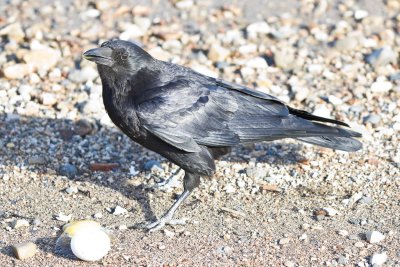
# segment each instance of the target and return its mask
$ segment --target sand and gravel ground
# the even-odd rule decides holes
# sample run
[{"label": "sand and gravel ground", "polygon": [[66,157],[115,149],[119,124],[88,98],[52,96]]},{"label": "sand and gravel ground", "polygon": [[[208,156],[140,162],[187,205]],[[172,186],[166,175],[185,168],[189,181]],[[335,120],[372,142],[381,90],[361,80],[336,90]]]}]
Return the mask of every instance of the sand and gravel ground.
[{"label": "sand and gravel ground", "polygon": [[[39,1],[1,0],[0,6],[0,266],[346,266],[370,266],[380,260],[387,266],[400,266],[400,79],[399,62],[400,2],[396,0],[374,1],[304,1],[190,1]],[[162,190],[152,190],[147,187],[163,180],[177,168],[163,158],[133,143],[112,125],[103,108],[100,81],[93,63],[81,60],[81,53],[112,37],[136,41],[157,58],[189,66],[200,72],[243,84],[277,96],[297,108],[303,108],[318,115],[343,120],[362,133],[364,146],[361,151],[349,154],[311,146],[288,140],[238,148],[218,162],[216,177],[204,181],[177,213],[177,217],[188,219],[185,226],[167,226],[163,232],[151,233],[134,229],[136,224],[159,217],[172,203],[182,189],[181,182]],[[54,246],[64,224],[59,215],[71,215],[73,220],[88,218],[98,221],[112,232],[112,250],[98,263],[87,263],[59,253]],[[38,247],[37,255],[23,261],[15,259],[11,246],[24,241],[33,241]],[[380,232],[385,238],[371,243],[365,235],[371,231]],[[120,215],[112,214],[117,205],[127,210]]]}]

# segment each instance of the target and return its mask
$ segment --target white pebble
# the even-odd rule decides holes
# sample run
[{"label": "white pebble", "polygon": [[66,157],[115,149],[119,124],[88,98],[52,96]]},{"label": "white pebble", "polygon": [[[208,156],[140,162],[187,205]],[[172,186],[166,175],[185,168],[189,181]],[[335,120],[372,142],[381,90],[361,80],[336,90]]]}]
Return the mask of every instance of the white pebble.
[{"label": "white pebble", "polygon": [[335,216],[337,214],[337,210],[334,209],[329,207],[324,207],[323,210],[326,211],[328,216]]},{"label": "white pebble", "polygon": [[125,208],[122,207],[117,205],[114,210],[113,213],[115,215],[120,215],[124,214],[128,212]]},{"label": "white pebble", "polygon": [[370,261],[371,265],[375,265],[379,266],[384,264],[385,263],[387,259],[387,255],[385,251],[384,253],[379,254],[375,254],[371,257]]},{"label": "white pebble", "polygon": [[72,214],[66,215],[62,214],[64,213],[59,213],[56,217],[55,216],[56,220],[64,222],[69,222],[72,218]]},{"label": "white pebble", "polygon": [[368,16],[369,12],[368,14],[368,11],[364,10],[356,10],[354,13],[354,17],[356,20],[360,20]]},{"label": "white pebble", "polygon": [[393,85],[390,81],[377,81],[373,83],[372,82],[371,89],[372,92],[381,93],[387,92],[392,89]]},{"label": "white pebble", "polygon": [[377,231],[371,231],[366,233],[366,238],[368,242],[372,244],[374,243],[378,243],[384,240],[385,236],[381,233]]}]

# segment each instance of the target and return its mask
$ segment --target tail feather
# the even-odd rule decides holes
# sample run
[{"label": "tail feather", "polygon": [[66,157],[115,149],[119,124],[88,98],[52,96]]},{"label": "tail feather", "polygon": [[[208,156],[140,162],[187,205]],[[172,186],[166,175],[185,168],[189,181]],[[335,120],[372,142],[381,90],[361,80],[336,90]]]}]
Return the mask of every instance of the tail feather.
[{"label": "tail feather", "polygon": [[362,143],[355,139],[350,137],[345,137],[325,136],[318,136],[314,137],[308,137],[294,138],[296,139],[311,144],[320,146],[334,149],[339,150],[351,152],[356,151],[362,148]]}]

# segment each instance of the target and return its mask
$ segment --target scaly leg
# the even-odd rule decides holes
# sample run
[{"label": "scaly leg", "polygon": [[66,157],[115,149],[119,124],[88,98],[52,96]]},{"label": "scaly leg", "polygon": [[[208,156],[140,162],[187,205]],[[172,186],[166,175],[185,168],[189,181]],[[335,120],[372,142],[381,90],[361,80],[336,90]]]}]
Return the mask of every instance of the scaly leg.
[{"label": "scaly leg", "polygon": [[154,222],[141,226],[140,228],[148,229],[151,232],[159,230],[167,224],[185,224],[180,220],[173,220],[173,216],[178,208],[190,194],[200,183],[200,176],[190,173],[186,173],[184,179],[184,190],[183,192],[171,207],[161,218]]}]

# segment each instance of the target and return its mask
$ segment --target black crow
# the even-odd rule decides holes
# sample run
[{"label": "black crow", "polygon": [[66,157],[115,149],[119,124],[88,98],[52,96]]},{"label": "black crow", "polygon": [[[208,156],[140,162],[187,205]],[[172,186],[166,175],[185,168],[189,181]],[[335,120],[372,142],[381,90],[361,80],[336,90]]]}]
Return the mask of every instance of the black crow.
[{"label": "black crow", "polygon": [[[180,205],[200,183],[200,177],[211,177],[215,171],[215,159],[230,152],[230,147],[242,144],[276,140],[286,138],[293,138],[307,143],[344,151],[355,151],[361,148],[362,144],[351,137],[362,137],[359,133],[340,127],[349,125],[342,122],[316,116],[305,111],[292,108],[273,96],[250,89],[244,86],[203,75],[183,66],[161,61],[154,58],[136,44],[120,40],[111,40],[103,43],[101,47],[89,50],[83,54],[84,58],[97,64],[103,87],[102,91],[105,108],[113,122],[128,136],[134,141],[149,149],[158,153],[177,165],[185,171],[183,183],[184,191],[172,206],[160,219],[145,226],[148,229],[156,230],[171,222],[175,211]],[[331,123],[338,126],[331,126],[322,123]]]}]

